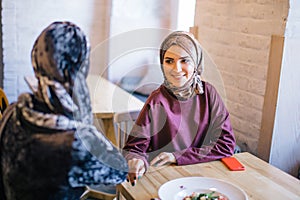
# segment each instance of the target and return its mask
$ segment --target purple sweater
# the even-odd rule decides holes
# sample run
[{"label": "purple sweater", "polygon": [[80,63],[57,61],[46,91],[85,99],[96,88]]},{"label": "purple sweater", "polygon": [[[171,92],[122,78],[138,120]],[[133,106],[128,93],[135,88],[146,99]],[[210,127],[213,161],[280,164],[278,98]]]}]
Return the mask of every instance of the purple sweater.
[{"label": "purple sweater", "polygon": [[161,152],[172,152],[176,159],[178,165],[184,165],[211,161],[232,155],[234,150],[235,143],[235,139],[229,117],[229,114],[221,98],[214,87],[207,82],[203,82],[204,90],[204,94],[197,95],[185,101],[179,101],[162,85],[151,94],[147,100],[132,130],[125,146],[123,149],[127,160],[134,157],[143,159],[147,168],[150,161]]}]

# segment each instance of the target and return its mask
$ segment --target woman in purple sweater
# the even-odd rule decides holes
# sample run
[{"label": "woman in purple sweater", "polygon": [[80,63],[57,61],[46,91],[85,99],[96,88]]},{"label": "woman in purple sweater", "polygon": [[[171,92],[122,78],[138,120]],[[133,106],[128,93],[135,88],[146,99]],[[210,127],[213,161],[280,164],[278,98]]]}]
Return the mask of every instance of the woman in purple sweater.
[{"label": "woman in purple sweater", "polygon": [[150,95],[145,104],[140,114],[123,150],[129,166],[129,172],[127,179],[134,186],[138,178],[145,173],[149,165],[160,166],[173,163],[179,165],[184,165],[211,161],[232,155],[234,151],[235,139],[229,117],[229,114],[220,96],[212,85],[207,82],[202,81],[200,76],[203,70],[202,61],[202,51],[199,43],[190,33],[177,31],[170,34],[163,42],[160,49],[160,59],[164,80],[163,84]]}]

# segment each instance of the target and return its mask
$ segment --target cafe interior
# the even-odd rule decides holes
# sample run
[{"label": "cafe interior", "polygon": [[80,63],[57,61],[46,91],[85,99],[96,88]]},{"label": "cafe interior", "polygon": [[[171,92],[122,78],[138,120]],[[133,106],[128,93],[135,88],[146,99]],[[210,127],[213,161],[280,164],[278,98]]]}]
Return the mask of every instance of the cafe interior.
[{"label": "cafe interior", "polygon": [[[88,37],[91,48],[89,74],[87,78],[91,100],[95,127],[117,146],[123,142],[117,128],[124,115],[132,119],[137,117],[148,96],[164,82],[159,61],[159,47],[164,38],[173,31],[180,30],[191,32],[200,43],[204,53],[204,66],[203,79],[216,87],[227,107],[236,140],[235,157],[244,166],[244,170],[232,171],[219,161],[170,168],[150,169],[134,187],[125,182],[116,186],[116,195],[105,197],[99,188],[87,186],[86,195],[81,199],[165,199],[170,200],[184,198],[172,196],[165,191],[182,192],[182,188],[171,188],[178,184],[193,188],[197,182],[210,185],[216,184],[216,188],[227,188],[225,192],[229,199],[262,199],[266,196],[270,199],[300,199],[300,93],[299,68],[300,58],[299,54],[300,48],[300,2],[295,0],[131,0],[15,0],[1,0],[1,46],[0,85],[4,93],[1,97],[1,113],[3,114],[7,105],[16,101],[20,94],[30,91],[27,82],[36,83],[32,67],[30,54],[33,43],[44,27],[55,21],[70,21],[81,27]],[[178,178],[183,182],[177,183]]]}]

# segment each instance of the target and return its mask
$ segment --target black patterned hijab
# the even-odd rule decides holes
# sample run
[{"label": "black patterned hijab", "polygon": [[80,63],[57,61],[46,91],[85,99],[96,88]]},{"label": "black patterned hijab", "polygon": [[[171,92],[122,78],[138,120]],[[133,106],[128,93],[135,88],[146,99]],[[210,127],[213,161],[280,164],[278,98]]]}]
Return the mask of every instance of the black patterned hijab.
[{"label": "black patterned hijab", "polygon": [[57,22],[52,24],[41,33],[37,40],[36,40],[32,50],[32,62],[36,78],[38,79],[38,89],[36,96],[46,103],[50,110],[58,114],[62,114],[73,120],[74,116],[77,120],[91,124],[92,120],[92,115],[88,90],[87,85],[85,80],[89,69],[89,44],[83,32],[76,26],[68,22],[61,23]]},{"label": "black patterned hijab", "polygon": [[[17,105],[21,113],[22,119],[38,127],[47,128],[51,130],[75,130],[75,136],[72,155],[76,161],[69,173],[69,181],[72,186],[83,186],[87,182],[91,184],[103,183],[110,184],[114,184],[122,182],[127,173],[127,163],[124,158],[105,136],[97,130],[93,123],[93,119],[90,98],[86,80],[89,68],[89,57],[90,47],[85,35],[79,27],[72,23],[68,22],[54,22],[47,27],[38,37],[34,44],[32,51],[32,62],[36,78],[38,79],[38,90],[33,92],[35,98],[44,103],[51,112],[44,113],[34,109],[33,101],[30,94],[24,94],[20,96]],[[86,171],[90,172],[83,176]],[[95,178],[99,181],[94,182]]]},{"label": "black patterned hijab", "polygon": [[[160,50],[160,62],[164,77],[164,86],[170,90],[178,99],[182,100],[186,100],[190,98],[196,94],[202,94],[204,93],[201,79],[201,75],[203,71],[203,67],[202,62],[203,59],[201,46],[191,33],[183,31],[175,31],[168,35],[165,39],[161,45]],[[191,78],[181,87],[177,87],[171,84],[167,79],[164,73],[163,66],[163,62],[165,53],[170,47],[175,45],[180,47],[184,49],[190,56],[193,61],[195,67],[194,72]]]}]

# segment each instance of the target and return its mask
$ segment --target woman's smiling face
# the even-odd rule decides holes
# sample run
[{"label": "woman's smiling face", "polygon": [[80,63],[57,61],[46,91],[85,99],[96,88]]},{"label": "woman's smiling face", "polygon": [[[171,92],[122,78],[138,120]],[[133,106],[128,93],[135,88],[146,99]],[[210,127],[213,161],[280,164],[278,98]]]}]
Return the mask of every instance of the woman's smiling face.
[{"label": "woman's smiling face", "polygon": [[172,45],[166,52],[164,56],[163,63],[163,68],[165,76],[168,82],[177,87],[180,87],[184,85],[192,76],[194,72],[195,66],[194,62],[190,56],[184,49],[179,46],[175,45]]}]

